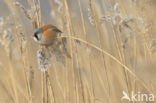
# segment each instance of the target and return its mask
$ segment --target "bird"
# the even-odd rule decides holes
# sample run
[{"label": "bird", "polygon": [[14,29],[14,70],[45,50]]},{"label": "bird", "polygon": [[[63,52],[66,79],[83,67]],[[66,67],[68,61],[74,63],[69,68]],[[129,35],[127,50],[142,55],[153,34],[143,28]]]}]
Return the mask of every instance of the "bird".
[{"label": "bird", "polygon": [[43,25],[42,27],[37,28],[33,34],[32,35],[33,39],[38,43],[43,46],[48,47],[48,46],[52,46],[54,50],[60,52],[60,53],[64,52],[68,58],[71,58],[70,54],[68,53],[66,45],[67,45],[67,41],[66,38],[57,39],[59,38],[56,38],[60,36],[64,33],[55,26],[51,24],[45,24],[47,25]]},{"label": "bird", "polygon": [[45,46],[52,45],[53,44],[57,37],[58,35],[59,37],[62,33],[62,31],[60,30],[55,26],[51,24],[47,24],[41,27],[36,29],[34,33],[33,32],[32,36],[36,42],[42,45],[47,45]]}]

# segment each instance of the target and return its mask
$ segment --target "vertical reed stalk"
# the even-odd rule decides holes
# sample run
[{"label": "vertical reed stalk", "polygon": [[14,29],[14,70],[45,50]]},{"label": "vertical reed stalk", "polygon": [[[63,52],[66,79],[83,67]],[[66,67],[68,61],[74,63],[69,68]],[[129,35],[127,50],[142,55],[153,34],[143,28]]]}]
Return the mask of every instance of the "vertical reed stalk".
[{"label": "vertical reed stalk", "polygon": [[[83,31],[85,38],[86,42],[87,40],[87,35],[86,28],[85,24],[86,26],[83,13],[81,4],[80,0],[78,0],[78,2],[80,10],[80,14],[82,23]],[[91,90],[91,94],[94,98],[95,94],[94,93],[93,80],[93,79],[92,75],[93,77],[92,73],[93,75],[92,70],[91,63],[90,59],[91,61],[90,55],[89,53],[88,57],[89,55],[89,68],[91,75],[91,88],[92,86]],[[93,103],[96,101],[90,101]],[[86,45],[87,47],[89,46],[87,45]]]},{"label": "vertical reed stalk", "polygon": [[[97,20],[98,21],[94,8],[92,6],[92,0],[89,0],[89,5],[91,9],[91,11],[93,14],[93,18],[95,21],[95,28],[98,35],[99,45],[100,43],[100,48],[104,48],[102,46],[102,42],[100,38],[101,33],[100,29],[100,25],[99,27]],[[106,63],[105,58],[106,57],[102,54],[104,53],[100,54],[102,55],[103,66],[105,69],[106,79],[107,77],[106,81],[107,79],[108,90],[110,93],[110,87],[109,80],[108,76]],[[106,88],[106,90],[107,90],[107,89]]]}]

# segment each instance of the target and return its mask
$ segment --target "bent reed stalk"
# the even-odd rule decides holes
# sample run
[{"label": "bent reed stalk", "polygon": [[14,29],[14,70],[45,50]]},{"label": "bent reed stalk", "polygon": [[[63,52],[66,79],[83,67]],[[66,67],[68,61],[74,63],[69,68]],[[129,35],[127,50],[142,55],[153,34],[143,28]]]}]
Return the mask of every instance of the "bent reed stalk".
[{"label": "bent reed stalk", "polygon": [[[62,36],[57,38],[67,38],[80,41],[81,42],[94,48],[106,55],[115,61],[123,67],[124,67],[124,69],[128,71],[131,75],[138,79],[141,83],[149,92],[153,92],[153,91],[149,89],[145,82],[137,76],[135,76],[137,75],[133,72],[125,65],[112,55],[106,51],[100,48],[95,45],[84,40],[83,39],[72,36]],[[156,95],[155,93],[154,95]]]}]

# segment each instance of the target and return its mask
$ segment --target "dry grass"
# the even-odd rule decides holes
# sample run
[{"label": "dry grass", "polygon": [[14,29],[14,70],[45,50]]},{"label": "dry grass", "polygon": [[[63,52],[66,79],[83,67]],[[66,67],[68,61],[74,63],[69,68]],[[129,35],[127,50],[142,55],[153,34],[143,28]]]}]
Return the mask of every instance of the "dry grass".
[{"label": "dry grass", "polygon": [[[0,72],[1,70],[0,79],[0,102],[3,103],[124,103],[129,101],[121,100],[123,90],[124,91],[131,95],[131,91],[143,93],[152,93],[156,96],[156,69],[155,71],[156,63],[156,29],[155,31],[156,23],[155,19],[156,15],[155,11],[156,7],[156,3],[155,0],[19,0],[0,0],[0,8],[5,10],[0,10],[1,14],[0,19]],[[34,29],[49,23],[54,24],[63,31],[65,35],[58,37],[58,41],[63,39],[67,41],[67,47],[72,59],[70,59],[60,53],[57,47],[46,48],[35,43],[31,37]],[[133,103],[143,103],[138,101]]]}]

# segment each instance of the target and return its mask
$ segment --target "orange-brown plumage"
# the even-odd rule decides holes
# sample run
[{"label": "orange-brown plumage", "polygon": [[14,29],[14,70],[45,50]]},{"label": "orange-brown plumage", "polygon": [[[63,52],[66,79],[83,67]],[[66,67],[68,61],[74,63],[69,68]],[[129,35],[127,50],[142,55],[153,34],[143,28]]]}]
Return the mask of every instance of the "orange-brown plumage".
[{"label": "orange-brown plumage", "polygon": [[58,28],[51,24],[46,24],[48,25],[45,25],[41,27],[36,29],[33,35],[32,35],[35,41],[40,44],[43,45],[48,46],[53,45],[54,47],[54,45],[58,47],[60,50],[60,46],[62,42],[63,47],[62,49],[68,58],[71,58],[70,55],[67,50],[66,45],[66,39],[57,39],[57,36],[60,36],[62,33]]},{"label": "orange-brown plumage", "polygon": [[41,27],[43,30],[44,31],[48,30],[47,29],[55,27],[56,26],[51,25],[53,24],[48,24],[46,25],[45,25]]},{"label": "orange-brown plumage", "polygon": [[47,30],[43,32],[43,36],[41,37],[54,38],[57,36],[56,32],[50,29]]},{"label": "orange-brown plumage", "polygon": [[56,28],[55,26],[51,24],[46,24],[48,25],[45,25],[41,27],[43,30],[43,32],[47,30],[52,28],[55,32],[61,32],[58,28],[57,30],[57,26]]},{"label": "orange-brown plumage", "polygon": [[57,33],[53,31],[50,29],[49,29],[44,32],[43,33],[42,38],[42,42],[43,44],[47,44],[48,45],[53,43],[57,36]]},{"label": "orange-brown plumage", "polygon": [[41,44],[48,45],[52,44],[55,39],[56,39],[57,35],[60,35],[62,32],[53,25],[52,24],[48,24],[46,25],[45,25],[40,28],[36,29],[36,30],[32,36],[34,37],[35,41],[39,42]]}]

